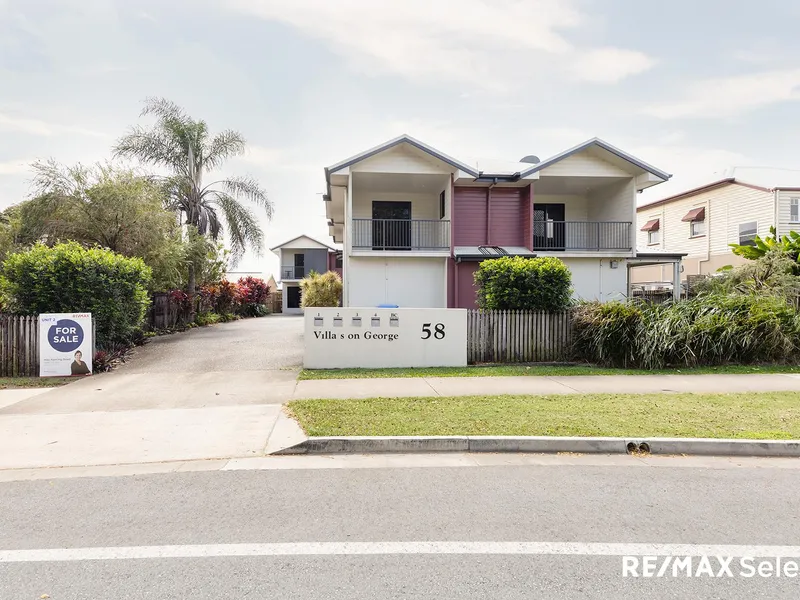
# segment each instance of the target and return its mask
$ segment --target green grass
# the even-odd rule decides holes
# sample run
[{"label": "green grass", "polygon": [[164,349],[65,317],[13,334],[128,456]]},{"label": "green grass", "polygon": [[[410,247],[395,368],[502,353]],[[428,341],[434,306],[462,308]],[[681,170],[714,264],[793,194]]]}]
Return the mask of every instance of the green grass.
[{"label": "green grass", "polygon": [[289,404],[290,411],[309,436],[476,435],[545,436],[686,437],[780,439],[800,439],[800,391],[726,394],[604,394],[582,395],[443,397],[351,400],[297,400]]},{"label": "green grass", "polygon": [[606,368],[589,365],[492,365],[484,366],[426,368],[345,369],[304,369],[299,376],[300,380],[322,379],[367,378],[451,377],[512,376],[566,376],[591,375],[702,374],[795,373],[800,373],[800,365],[734,365],[673,369],[651,370]]},{"label": "green grass", "polygon": [[73,381],[75,378],[67,377],[49,377],[45,378],[33,377],[0,377],[0,390],[11,389],[38,388],[57,387]]}]

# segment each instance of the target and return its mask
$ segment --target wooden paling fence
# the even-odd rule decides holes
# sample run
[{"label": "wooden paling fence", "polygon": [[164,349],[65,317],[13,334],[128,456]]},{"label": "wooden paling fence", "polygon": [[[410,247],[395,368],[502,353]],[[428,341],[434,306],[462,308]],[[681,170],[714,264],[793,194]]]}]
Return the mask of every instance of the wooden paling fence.
[{"label": "wooden paling fence", "polygon": [[39,372],[38,317],[34,316],[0,315],[0,376],[6,377],[23,376],[38,376]]},{"label": "wooden paling fence", "polygon": [[569,311],[551,313],[535,311],[489,311],[469,310],[468,315],[467,342],[468,362],[473,363],[506,363],[555,362],[568,360],[571,340],[571,320]]},{"label": "wooden paling fence", "polygon": [[282,293],[281,289],[271,293],[268,301],[270,308],[270,312],[273,314],[282,312]]}]

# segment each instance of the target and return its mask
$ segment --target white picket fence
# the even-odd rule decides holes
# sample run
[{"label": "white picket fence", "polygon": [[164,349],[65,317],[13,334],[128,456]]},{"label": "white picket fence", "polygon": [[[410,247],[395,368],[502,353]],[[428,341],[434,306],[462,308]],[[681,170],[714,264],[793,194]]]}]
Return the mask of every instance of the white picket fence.
[{"label": "white picket fence", "polygon": [[468,362],[473,363],[507,363],[556,362],[568,360],[571,340],[571,321],[569,311],[558,312],[520,311],[489,311],[469,310],[468,315],[467,344]]}]

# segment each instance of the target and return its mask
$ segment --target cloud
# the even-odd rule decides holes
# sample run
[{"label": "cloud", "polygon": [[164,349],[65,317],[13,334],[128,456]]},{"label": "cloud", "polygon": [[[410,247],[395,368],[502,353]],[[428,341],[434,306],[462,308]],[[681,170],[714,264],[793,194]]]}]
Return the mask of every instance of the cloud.
[{"label": "cloud", "polygon": [[413,79],[435,80],[441,78],[503,92],[523,78],[530,79],[531,62],[545,55],[576,63],[575,76],[594,82],[615,82],[652,66],[650,59],[641,53],[613,48],[602,48],[585,53],[577,51],[563,34],[588,22],[587,17],[577,8],[577,0],[462,0],[456,5],[446,0],[409,0],[393,3],[389,11],[385,3],[372,0],[244,0],[228,0],[227,6],[250,15],[287,24],[329,44],[338,53],[346,57],[355,68],[372,73],[392,72]]},{"label": "cloud", "polygon": [[11,131],[24,133],[37,136],[50,136],[64,134],[73,134],[91,137],[109,137],[104,133],[80,127],[50,124],[38,119],[34,119],[21,116],[14,116],[4,113],[0,113],[0,131]]},{"label": "cloud", "polygon": [[5,162],[0,162],[0,175],[17,175],[27,173],[30,169],[30,164],[34,162],[34,159],[18,159]]},{"label": "cloud", "polygon": [[596,83],[616,83],[630,76],[636,75],[651,69],[657,62],[642,52],[611,47],[595,49],[579,54],[572,67],[572,71],[575,77],[584,81]]},{"label": "cloud", "polygon": [[736,116],[772,104],[800,99],[800,68],[789,70],[777,70],[745,75],[712,79],[692,84],[683,98],[672,102],[651,105],[642,110],[645,114],[665,119],[692,118],[720,118]]},{"label": "cloud", "polygon": [[642,160],[675,175],[667,182],[648,189],[639,197],[639,204],[648,203],[724,177],[726,172],[731,166],[750,163],[751,159],[740,153],[731,150],[682,144],[666,144],[660,145],[634,145],[625,147]]}]

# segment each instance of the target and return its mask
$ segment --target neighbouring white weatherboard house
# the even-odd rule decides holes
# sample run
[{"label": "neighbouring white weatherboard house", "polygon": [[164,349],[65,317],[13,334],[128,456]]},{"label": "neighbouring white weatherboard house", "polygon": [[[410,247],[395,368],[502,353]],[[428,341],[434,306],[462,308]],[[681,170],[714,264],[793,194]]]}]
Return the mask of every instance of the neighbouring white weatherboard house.
[{"label": "neighbouring white weatherboard house", "polygon": [[278,256],[280,266],[279,273],[279,281],[283,283],[282,296],[282,310],[284,314],[302,314],[300,281],[313,271],[321,274],[331,270],[341,274],[341,253],[334,247],[306,235],[301,235],[269,249]]},{"label": "neighbouring white weatherboard house", "polygon": [[[770,228],[774,226],[779,237],[794,231],[800,232],[800,173],[776,169],[749,169],[735,169],[735,176],[717,180],[672,196],[641,206],[637,212],[637,247],[639,252],[656,253],[684,253],[682,278],[686,280],[691,275],[708,275],[727,265],[738,265],[747,262],[744,258],[733,254],[730,244],[754,244],[755,235],[762,237],[770,235]],[[671,274],[661,264],[636,270],[633,281],[636,285],[658,287],[671,279]]]},{"label": "neighbouring white weatherboard house", "polygon": [[554,256],[563,260],[572,272],[575,298],[606,300],[622,299],[629,295],[629,269],[663,260],[678,273],[681,255],[636,255],[636,193],[667,180],[671,175],[595,137],[543,161],[532,155],[505,164],[472,163],[448,155],[406,134],[325,168],[327,191],[324,197],[330,234],[336,243],[343,243],[343,307],[475,308],[474,273],[482,261],[504,256]]}]

